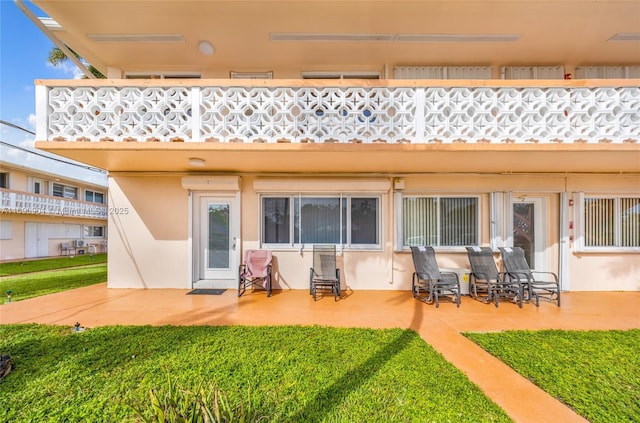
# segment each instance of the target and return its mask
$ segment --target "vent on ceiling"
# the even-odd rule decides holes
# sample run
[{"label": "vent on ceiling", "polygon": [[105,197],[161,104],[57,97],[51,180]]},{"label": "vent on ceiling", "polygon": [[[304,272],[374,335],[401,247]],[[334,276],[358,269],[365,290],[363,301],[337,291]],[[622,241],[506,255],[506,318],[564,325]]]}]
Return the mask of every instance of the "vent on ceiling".
[{"label": "vent on ceiling", "polygon": [[184,42],[184,37],[180,34],[88,34],[87,37],[93,41],[98,42]]},{"label": "vent on ceiling", "polygon": [[125,72],[125,79],[197,79],[201,78],[201,74],[197,72]]},{"label": "vent on ceiling", "polygon": [[608,39],[608,41],[640,41],[640,33],[618,33],[620,34],[615,34],[615,35]]},{"label": "vent on ceiling", "polygon": [[390,34],[361,34],[327,33],[271,33],[269,38],[273,41],[312,41],[335,42],[423,42],[427,43],[450,42],[458,43],[475,42],[510,42],[517,41],[521,36],[513,34],[398,34],[394,33]]}]

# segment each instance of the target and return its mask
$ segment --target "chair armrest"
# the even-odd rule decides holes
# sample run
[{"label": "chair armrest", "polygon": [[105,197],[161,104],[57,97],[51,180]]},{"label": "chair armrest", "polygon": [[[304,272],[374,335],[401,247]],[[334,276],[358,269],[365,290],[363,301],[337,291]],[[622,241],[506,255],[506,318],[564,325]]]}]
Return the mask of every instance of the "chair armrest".
[{"label": "chair armrest", "polygon": [[[558,277],[555,273],[551,272],[535,271],[531,271],[531,273],[535,275],[535,274],[546,275],[546,276],[551,275],[553,281],[545,281],[548,283],[554,283],[558,284],[559,282]],[[544,281],[536,281],[539,282],[546,282]]]}]

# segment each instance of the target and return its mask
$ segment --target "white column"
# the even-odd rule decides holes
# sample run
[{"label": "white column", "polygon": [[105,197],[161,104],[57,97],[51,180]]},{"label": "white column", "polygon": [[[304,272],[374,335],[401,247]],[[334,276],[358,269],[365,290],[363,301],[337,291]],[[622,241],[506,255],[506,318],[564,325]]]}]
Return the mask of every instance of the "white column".
[{"label": "white column", "polygon": [[35,92],[36,130],[35,141],[47,141],[48,139],[48,99],[49,88],[42,85],[35,85]]},{"label": "white column", "polygon": [[569,192],[560,192],[560,230],[559,237],[560,235],[559,279],[561,290],[570,290],[569,265],[570,244],[569,221],[570,217],[569,206]]}]

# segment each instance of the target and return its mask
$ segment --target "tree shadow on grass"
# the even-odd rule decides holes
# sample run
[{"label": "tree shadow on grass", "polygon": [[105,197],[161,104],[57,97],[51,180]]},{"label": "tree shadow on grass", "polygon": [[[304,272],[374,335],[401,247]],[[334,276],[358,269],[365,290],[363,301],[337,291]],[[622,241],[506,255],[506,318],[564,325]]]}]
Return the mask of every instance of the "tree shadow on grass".
[{"label": "tree shadow on grass", "polygon": [[315,398],[308,402],[305,407],[293,415],[287,417],[285,421],[296,421],[313,422],[324,421],[327,416],[334,411],[335,407],[342,403],[349,393],[355,391],[373,377],[394,357],[400,353],[413,341],[420,337],[412,330],[404,330],[397,337],[387,344],[363,363],[357,367],[349,371],[338,380],[330,386],[318,393]]}]

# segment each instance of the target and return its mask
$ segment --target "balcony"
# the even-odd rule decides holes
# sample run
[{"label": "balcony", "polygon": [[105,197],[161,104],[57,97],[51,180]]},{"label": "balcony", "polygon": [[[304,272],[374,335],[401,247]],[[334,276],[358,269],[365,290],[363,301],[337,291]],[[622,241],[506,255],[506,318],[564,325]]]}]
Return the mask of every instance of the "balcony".
[{"label": "balcony", "polygon": [[2,189],[0,192],[0,212],[3,214],[16,214],[35,215],[58,216],[100,219],[107,219],[108,208],[104,205],[42,195]]},{"label": "balcony", "polygon": [[[228,156],[237,163],[248,157],[247,151],[273,152],[312,151],[318,152],[427,151],[534,151],[636,151],[640,135],[640,82],[635,80],[513,81],[493,80],[483,81],[401,80],[375,81],[241,80],[75,80],[37,82],[37,139],[41,148],[112,170],[139,170],[140,160],[164,160],[152,154],[159,151],[185,151],[183,161],[201,151],[243,152],[244,156]],[[126,152],[132,158],[141,150],[149,153],[128,161],[123,157],[106,157],[115,150]],[[222,170],[235,171],[243,169],[224,165],[226,161],[219,160]],[[146,170],[167,170],[166,166],[159,166]],[[102,151],[103,160],[97,159],[96,151]]]},{"label": "balcony", "polygon": [[[396,86],[347,86],[335,81],[336,86],[303,86],[296,80],[297,86],[281,86],[271,83],[266,86],[234,86],[228,81],[217,81],[218,86],[188,86],[185,81],[176,86],[155,83],[132,85],[130,81],[109,81],[104,85],[85,85],[73,80],[40,85],[38,92],[38,140],[57,141],[125,141],[152,142],[183,141],[293,143],[317,142],[358,143],[448,143],[457,142],[480,143],[528,142],[585,143],[610,142],[617,143],[637,141],[640,133],[640,87],[631,85],[590,87],[558,83],[545,86],[512,86],[501,81],[488,81],[501,86],[449,86],[443,86],[441,81],[430,81],[441,86],[417,86],[418,80],[408,86],[401,86],[402,81],[394,81]],[[198,84],[206,84],[207,80],[197,80]]]}]

